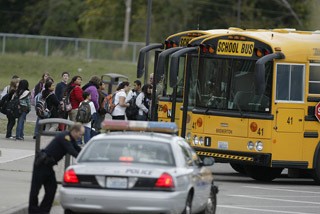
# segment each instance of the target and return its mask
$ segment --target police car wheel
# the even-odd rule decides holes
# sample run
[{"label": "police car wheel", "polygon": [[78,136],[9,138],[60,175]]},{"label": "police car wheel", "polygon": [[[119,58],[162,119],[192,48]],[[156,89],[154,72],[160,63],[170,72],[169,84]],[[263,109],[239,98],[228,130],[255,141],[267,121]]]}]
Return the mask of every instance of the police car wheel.
[{"label": "police car wheel", "polygon": [[76,213],[68,209],[66,209],[65,211],[64,209],[64,214],[76,214]]},{"label": "police car wheel", "polygon": [[185,207],[182,213],[183,214],[191,214],[192,212],[191,208],[192,204],[192,195],[190,192],[187,198]]},{"label": "police car wheel", "polygon": [[209,198],[208,196],[206,207],[200,214],[214,214],[216,213],[217,199],[217,191],[218,191],[217,187],[213,186],[212,186],[210,194]]}]

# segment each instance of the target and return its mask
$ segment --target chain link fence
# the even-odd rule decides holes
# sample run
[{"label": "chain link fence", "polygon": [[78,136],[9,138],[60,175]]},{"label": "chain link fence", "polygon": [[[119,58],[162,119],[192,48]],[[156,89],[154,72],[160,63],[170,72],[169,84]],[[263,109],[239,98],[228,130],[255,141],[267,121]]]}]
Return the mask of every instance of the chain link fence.
[{"label": "chain link fence", "polygon": [[93,39],[73,38],[64,37],[44,36],[14,34],[0,33],[0,47],[3,54],[13,53],[14,54],[25,54],[42,55],[47,57],[52,56],[59,56],[63,57],[67,56],[72,57],[77,57],[87,59],[103,59],[116,60],[129,61],[136,63],[140,48],[144,47],[146,43],[136,42],[129,42],[125,43],[120,41],[100,40]]}]

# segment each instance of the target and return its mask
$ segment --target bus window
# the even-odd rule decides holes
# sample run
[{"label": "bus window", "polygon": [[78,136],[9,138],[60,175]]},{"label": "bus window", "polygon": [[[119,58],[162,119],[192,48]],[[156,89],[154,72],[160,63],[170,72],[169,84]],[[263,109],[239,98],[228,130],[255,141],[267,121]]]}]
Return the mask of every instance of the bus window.
[{"label": "bus window", "polygon": [[309,94],[320,94],[320,64],[310,64],[310,69],[309,86]]},{"label": "bus window", "polygon": [[216,58],[201,58],[200,69],[198,76],[198,81],[206,84],[197,85],[197,86],[201,96],[196,96],[197,106],[204,107],[211,109],[231,110],[259,112],[269,112],[271,107],[270,101],[272,85],[272,63],[266,63],[266,73],[265,79],[267,84],[264,94],[260,95],[255,95],[254,76],[255,60],[245,60],[225,58],[226,59]]},{"label": "bus window", "polygon": [[294,64],[296,65],[286,64],[277,64],[277,70],[276,75],[277,73],[276,90],[276,101],[286,101],[303,102],[304,86],[304,65],[300,65]]},{"label": "bus window", "polygon": [[[193,106],[195,105],[195,101],[196,93],[198,89],[197,88],[199,85],[198,80],[197,82],[196,76],[198,68],[198,57],[192,57],[191,55],[189,56],[188,56],[191,61],[191,70],[190,87],[188,103],[189,106]],[[198,92],[197,94],[199,94]]]}]

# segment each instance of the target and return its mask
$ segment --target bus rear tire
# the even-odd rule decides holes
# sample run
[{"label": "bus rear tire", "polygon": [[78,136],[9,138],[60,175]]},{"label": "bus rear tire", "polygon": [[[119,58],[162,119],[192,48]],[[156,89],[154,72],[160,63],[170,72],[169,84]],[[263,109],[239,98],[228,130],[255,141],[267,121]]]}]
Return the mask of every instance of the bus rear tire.
[{"label": "bus rear tire", "polygon": [[252,166],[248,165],[244,167],[247,175],[256,180],[266,182],[271,181],[280,176],[282,171],[283,171],[283,168],[274,168],[262,166]]},{"label": "bus rear tire", "polygon": [[234,163],[230,163],[230,166],[237,172],[241,174],[246,175],[246,171],[244,165]]}]

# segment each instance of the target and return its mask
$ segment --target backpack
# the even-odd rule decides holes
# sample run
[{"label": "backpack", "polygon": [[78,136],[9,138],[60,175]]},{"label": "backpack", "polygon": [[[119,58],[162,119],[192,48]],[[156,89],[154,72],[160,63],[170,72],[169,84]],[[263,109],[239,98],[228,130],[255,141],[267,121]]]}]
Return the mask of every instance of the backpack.
[{"label": "backpack", "polygon": [[136,95],[131,98],[128,102],[130,105],[131,106],[127,107],[125,112],[128,119],[136,119],[136,115],[137,116],[139,111],[139,107],[136,104],[136,99],[139,94],[137,93]]},{"label": "backpack", "polygon": [[21,109],[20,105],[20,101],[19,96],[13,95],[12,99],[8,101],[6,109],[6,112],[9,117],[18,118],[19,118],[22,112]]},{"label": "backpack", "polygon": [[114,109],[117,105],[115,103],[115,99],[116,91],[115,93],[107,95],[105,99],[106,100],[104,104],[104,107],[107,113],[112,114],[112,113],[114,110]]},{"label": "backpack", "polygon": [[11,97],[9,93],[6,94],[6,95],[1,98],[0,103],[0,112],[6,115],[7,113],[7,107],[9,100],[10,102],[10,97]]},{"label": "backpack", "polygon": [[35,88],[33,88],[31,92],[31,100],[30,101],[31,105],[35,106],[36,104],[36,102],[35,97],[38,95],[35,95]]},{"label": "backpack", "polygon": [[34,87],[31,92],[31,97],[30,102],[32,106],[35,106],[37,101],[36,98],[40,93],[41,95],[41,92],[45,89],[43,88],[44,84],[40,82],[40,83],[39,82],[36,86],[39,84],[40,84],[39,88],[40,86],[40,92],[37,93],[37,95],[35,91],[36,87]]},{"label": "backpack", "polygon": [[72,110],[72,106],[70,101],[70,97],[71,93],[75,87],[74,87],[69,91],[71,92],[66,92],[66,95],[63,97],[61,103],[60,101],[59,111],[62,112],[70,112]]},{"label": "backpack", "polygon": [[40,93],[35,97],[36,105],[35,104],[36,115],[41,119],[45,119],[50,117],[51,115],[51,113],[49,109],[47,109],[46,99],[51,95],[50,93],[47,97],[47,98],[43,99],[42,94]]},{"label": "backpack", "polygon": [[76,121],[78,122],[85,123],[89,123],[92,119],[91,111],[90,102],[87,102],[83,101],[78,108],[78,111],[76,117]]},{"label": "backpack", "polygon": [[98,110],[99,114],[105,115],[107,112],[105,107],[108,102],[108,99],[106,95],[100,104],[99,102],[100,107],[99,105],[99,112]]}]

